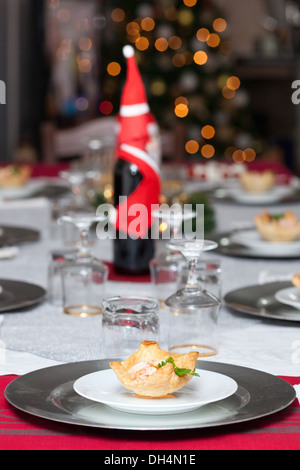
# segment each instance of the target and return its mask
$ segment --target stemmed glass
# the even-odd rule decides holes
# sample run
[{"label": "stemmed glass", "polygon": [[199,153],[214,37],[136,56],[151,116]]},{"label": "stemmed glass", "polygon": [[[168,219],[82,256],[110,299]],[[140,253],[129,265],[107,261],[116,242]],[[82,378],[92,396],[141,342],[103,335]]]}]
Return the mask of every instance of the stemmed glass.
[{"label": "stemmed glass", "polygon": [[79,249],[75,258],[64,263],[62,267],[62,279],[63,309],[64,313],[75,316],[85,317],[103,313],[102,312],[101,304],[103,299],[105,285],[108,275],[108,268],[100,261],[92,256],[89,246],[89,234],[91,226],[95,223],[105,220],[105,215],[98,215],[92,212],[71,211],[61,216],[60,222],[73,224],[79,230],[80,236],[80,244]]},{"label": "stemmed glass", "polygon": [[161,303],[173,292],[176,285],[179,268],[184,259],[180,252],[171,251],[165,243],[166,235],[169,236],[169,240],[176,240],[180,234],[180,229],[182,226],[183,221],[193,218],[195,214],[193,210],[185,208],[178,204],[172,206],[161,207],[153,212],[152,214],[156,222],[161,233],[161,237],[164,243],[163,249],[159,252],[156,257],[151,260],[149,264],[152,283],[155,288],[156,297],[158,296]]},{"label": "stemmed glass", "polygon": [[215,249],[217,245],[215,241],[194,239],[170,242],[166,245],[170,250],[181,253],[181,254],[188,264],[188,277],[186,285],[168,298],[165,303],[170,308],[171,316],[171,328],[169,328],[169,349],[181,352],[186,352],[192,350],[198,350],[201,356],[209,356],[217,353],[216,338],[216,329],[218,313],[220,305],[220,300],[207,291],[203,290],[196,277],[195,273],[197,263],[202,253],[206,251]]}]

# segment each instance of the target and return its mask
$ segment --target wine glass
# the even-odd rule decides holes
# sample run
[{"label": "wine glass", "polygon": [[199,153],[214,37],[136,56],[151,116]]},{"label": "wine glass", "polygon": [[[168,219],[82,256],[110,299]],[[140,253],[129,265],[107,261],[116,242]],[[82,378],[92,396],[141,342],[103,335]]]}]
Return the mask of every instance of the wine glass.
[{"label": "wine glass", "polygon": [[92,225],[105,219],[105,215],[98,215],[93,212],[71,211],[60,217],[61,222],[73,224],[79,230],[80,238],[80,245],[75,259],[73,259],[64,263],[61,270],[62,276],[63,312],[70,315],[84,317],[90,316],[102,313],[101,303],[103,299],[105,286],[108,276],[108,268],[100,261],[92,256],[89,245],[89,233]]},{"label": "wine glass", "polygon": [[197,262],[203,252],[214,249],[218,246],[215,241],[194,239],[195,240],[186,240],[176,241],[168,243],[168,248],[176,252],[180,252],[188,264],[188,276],[186,285],[168,298],[165,303],[169,307],[171,316],[171,324],[169,330],[169,349],[184,353],[193,350],[198,350],[201,356],[209,356],[217,354],[216,330],[217,320],[220,304],[220,300],[207,291],[202,288],[197,279],[195,273]]},{"label": "wine glass", "polygon": [[184,209],[180,204],[173,204],[171,207],[163,205],[152,213],[161,234],[161,238],[164,244],[162,250],[150,261],[149,265],[152,283],[155,289],[155,293],[158,298],[162,306],[165,300],[174,290],[177,284],[177,278],[180,267],[184,260],[183,256],[178,251],[174,252],[167,247],[165,243],[166,239],[175,241],[181,234],[181,229],[183,221],[194,218],[195,213],[193,210],[185,207]]}]

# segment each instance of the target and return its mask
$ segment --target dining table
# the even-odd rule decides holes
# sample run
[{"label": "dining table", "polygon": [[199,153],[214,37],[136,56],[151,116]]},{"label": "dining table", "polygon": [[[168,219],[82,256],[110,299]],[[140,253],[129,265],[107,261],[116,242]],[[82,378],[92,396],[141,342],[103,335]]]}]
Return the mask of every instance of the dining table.
[{"label": "dining table", "polygon": [[[63,411],[63,417],[38,413],[35,408],[34,399],[26,409],[26,386],[23,392],[24,409],[15,404],[7,390],[20,380],[34,388],[34,377],[44,377],[46,384],[58,374],[65,374],[65,382],[72,381],[72,371],[103,363],[106,359],[103,352],[101,315],[84,318],[63,315],[61,306],[51,302],[48,296],[48,271],[51,251],[66,249],[66,240],[53,215],[55,197],[40,192],[37,196],[0,200],[0,226],[25,227],[39,233],[38,238],[18,244],[12,255],[2,256],[0,246],[0,281],[5,280],[31,283],[44,289],[45,295],[40,301],[22,308],[0,312],[0,436],[0,450],[102,450],[111,463],[119,455],[135,456],[136,452],[143,451],[154,460],[158,456],[185,455],[185,459],[198,459],[200,450],[300,450],[300,310],[293,310],[293,319],[263,314],[264,310],[235,308],[227,299],[240,289],[252,287],[249,301],[254,302],[264,287],[276,282],[290,284],[292,276],[300,269],[300,251],[295,256],[281,257],[235,255],[218,249],[209,253],[209,258],[221,262],[222,296],[218,320],[218,353],[214,356],[199,358],[199,367],[218,371],[243,373],[255,393],[256,380],[270,380],[272,391],[261,386],[257,400],[265,404],[275,396],[277,383],[288,386],[291,399],[271,412],[254,413],[248,418],[243,415],[243,406],[232,414],[238,414],[236,419],[231,416],[220,423],[208,418],[204,425],[172,425],[170,417],[166,426],[163,419],[154,425],[153,417],[144,416],[142,428],[129,424],[132,418],[128,413],[123,425],[117,420],[103,426],[93,424],[93,420],[74,419],[74,413],[67,409]],[[155,296],[155,289],[149,275],[131,277],[115,273],[113,265],[113,243],[111,239],[101,239],[93,236],[92,253],[108,265],[109,273],[104,295],[140,295]],[[225,233],[253,223],[253,217],[263,209],[257,205],[243,204],[215,198],[213,202],[217,233]],[[59,166],[35,166],[32,178],[51,184],[57,183]],[[300,201],[273,203],[272,210],[278,214],[291,209],[300,219]],[[163,308],[160,313],[162,334],[169,328]],[[57,386],[55,401],[62,403],[63,399]],[[250,396],[250,401],[255,408],[255,399]],[[39,402],[39,389],[35,398]]]}]

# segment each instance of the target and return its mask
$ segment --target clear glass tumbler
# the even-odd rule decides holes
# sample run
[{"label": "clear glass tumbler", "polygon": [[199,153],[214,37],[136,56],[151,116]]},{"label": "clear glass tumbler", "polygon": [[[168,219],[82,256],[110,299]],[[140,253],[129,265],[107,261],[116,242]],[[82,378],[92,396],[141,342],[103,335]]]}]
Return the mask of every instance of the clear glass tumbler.
[{"label": "clear glass tumbler", "polygon": [[157,299],[146,297],[124,297],[117,296],[103,300],[102,328],[104,353],[105,357],[125,358],[129,356],[137,350],[141,342],[146,340],[159,341],[159,308]]}]

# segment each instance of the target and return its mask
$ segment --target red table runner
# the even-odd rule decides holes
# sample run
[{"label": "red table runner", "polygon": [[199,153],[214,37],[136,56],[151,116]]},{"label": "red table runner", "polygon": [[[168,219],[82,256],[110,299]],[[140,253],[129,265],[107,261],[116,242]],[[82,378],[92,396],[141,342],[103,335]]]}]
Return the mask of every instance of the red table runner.
[{"label": "red table runner", "polygon": [[[68,425],[32,416],[16,409],[8,403],[4,397],[4,389],[16,376],[0,376],[0,388],[1,392],[0,401],[1,425],[0,450],[87,450],[130,451],[133,456],[135,451],[141,450],[154,451],[168,451],[172,452],[206,450],[300,450],[300,407],[297,399],[285,409],[266,417],[247,422],[207,429],[193,429],[193,430],[142,432],[111,430]],[[281,377],[293,385],[300,383],[300,377]]]}]

